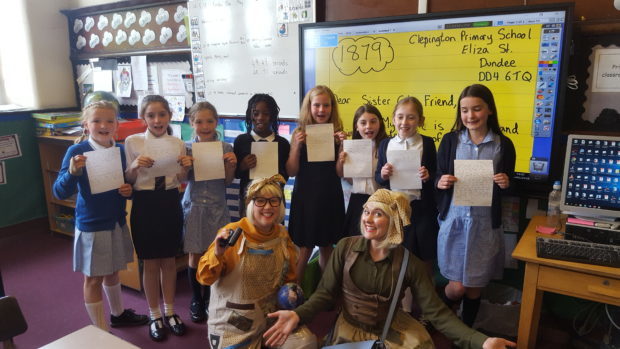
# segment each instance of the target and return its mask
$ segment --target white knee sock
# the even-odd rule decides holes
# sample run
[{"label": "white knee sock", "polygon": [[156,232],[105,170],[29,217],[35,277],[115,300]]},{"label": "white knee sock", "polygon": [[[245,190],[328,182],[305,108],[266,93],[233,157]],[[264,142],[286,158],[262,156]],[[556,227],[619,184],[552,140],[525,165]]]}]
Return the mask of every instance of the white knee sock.
[{"label": "white knee sock", "polygon": [[154,320],[162,317],[161,311],[158,306],[157,308],[149,308],[149,316],[151,320]]},{"label": "white knee sock", "polygon": [[96,326],[109,333],[109,326],[107,321],[106,321],[103,307],[103,303],[104,302],[100,301],[95,303],[85,303],[85,306],[92,323]]},{"label": "white knee sock", "polygon": [[121,293],[121,286],[120,282],[115,285],[109,286],[103,284],[103,288],[105,293],[110,307],[110,311],[112,315],[116,316],[120,316],[124,310]]}]

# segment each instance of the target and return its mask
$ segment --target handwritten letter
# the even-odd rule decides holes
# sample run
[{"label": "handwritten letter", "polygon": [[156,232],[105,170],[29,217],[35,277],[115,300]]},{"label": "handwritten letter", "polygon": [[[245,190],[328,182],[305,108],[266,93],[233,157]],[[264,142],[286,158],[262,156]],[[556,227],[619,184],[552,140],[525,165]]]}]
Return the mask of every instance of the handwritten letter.
[{"label": "handwritten letter", "polygon": [[492,160],[454,160],[454,166],[455,176],[458,180],[455,182],[454,187],[453,201],[455,206],[491,206],[493,185],[493,164]]},{"label": "handwritten letter", "polygon": [[146,139],[145,142],[146,155],[154,160],[154,163],[152,167],[148,169],[148,175],[151,177],[175,175],[181,171],[181,168],[178,162],[178,158],[180,154],[179,146],[174,138],[162,138],[158,139]]},{"label": "handwritten letter", "polygon": [[251,153],[255,155],[257,159],[256,167],[251,169],[249,174],[251,179],[270,177],[278,173],[278,142],[251,142]]},{"label": "handwritten letter", "polygon": [[85,152],[83,155],[87,157],[86,164],[86,168],[90,185],[91,193],[96,194],[118,189],[124,183],[124,179],[121,160],[120,148],[115,146],[109,148]]},{"label": "handwritten letter", "polygon": [[347,154],[344,165],[344,177],[351,178],[367,178],[373,176],[372,159],[372,140],[366,139],[358,139],[354,140],[344,140],[343,149]]},{"label": "handwritten letter", "polygon": [[308,157],[309,162],[335,161],[334,146],[334,133],[333,124],[329,123],[325,124],[306,125],[306,141]]},{"label": "handwritten letter", "polygon": [[218,179],[225,179],[225,173],[223,155],[223,148],[221,142],[199,142],[197,143],[192,143],[192,155],[194,159],[194,175],[195,181],[200,181]]},{"label": "handwritten letter", "polygon": [[390,180],[390,186],[393,190],[402,189],[422,189],[422,183],[418,172],[421,165],[420,152],[415,149],[409,149],[407,150],[391,150],[386,152],[388,163],[392,164],[393,168],[393,173],[389,180]]}]

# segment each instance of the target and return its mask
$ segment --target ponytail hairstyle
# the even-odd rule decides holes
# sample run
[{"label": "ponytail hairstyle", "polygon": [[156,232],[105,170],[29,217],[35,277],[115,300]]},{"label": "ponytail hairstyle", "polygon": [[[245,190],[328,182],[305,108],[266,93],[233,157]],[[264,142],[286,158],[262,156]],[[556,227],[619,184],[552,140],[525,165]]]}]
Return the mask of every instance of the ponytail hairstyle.
[{"label": "ponytail hairstyle", "polygon": [[418,113],[419,117],[418,127],[424,127],[425,117],[423,113],[423,107],[421,102],[415,97],[411,96],[407,96],[407,97],[400,99],[394,107],[392,118],[394,118],[396,114],[397,109],[403,105],[408,104],[412,104],[415,111]]},{"label": "ponytail hairstyle", "polygon": [[270,119],[269,121],[271,130],[272,130],[276,136],[278,134],[279,120],[278,116],[279,116],[280,109],[273,97],[267,94],[260,93],[258,94],[254,94],[248,101],[248,106],[247,104],[245,123],[248,135],[252,130],[253,126],[252,119],[253,110],[259,102],[264,102],[269,110],[270,114]]},{"label": "ponytail hairstyle", "polygon": [[[165,110],[166,109],[172,119],[172,112],[168,102],[165,98],[159,95],[148,95],[143,98],[140,106],[139,113],[139,117],[145,120],[144,115],[148,106],[152,103],[161,103]],[[173,131],[170,125],[168,125],[167,130],[167,135],[172,135]]]},{"label": "ponytail hairstyle", "polygon": [[98,109],[106,109],[113,110],[118,119],[118,110],[116,105],[109,101],[105,100],[100,101],[94,102],[89,104],[83,108],[80,120],[82,128],[82,134],[73,142],[76,144],[82,142],[89,137],[86,126],[87,121],[94,113]]},{"label": "ponytail hairstyle", "polygon": [[[211,111],[217,123],[219,123],[219,117],[216,109],[214,105],[206,101],[196,103],[190,108],[189,113],[189,119],[190,123],[194,122],[196,118],[196,114],[201,111],[206,110]],[[220,138],[219,132],[215,131],[215,140],[219,140]],[[195,135],[191,136],[194,137]]]}]

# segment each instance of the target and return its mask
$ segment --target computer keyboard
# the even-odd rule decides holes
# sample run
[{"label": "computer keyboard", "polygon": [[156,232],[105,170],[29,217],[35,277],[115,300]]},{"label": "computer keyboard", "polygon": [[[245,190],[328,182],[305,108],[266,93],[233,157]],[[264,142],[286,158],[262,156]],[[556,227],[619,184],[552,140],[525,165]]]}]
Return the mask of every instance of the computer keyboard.
[{"label": "computer keyboard", "polygon": [[620,246],[601,244],[579,241],[572,241],[560,239],[537,237],[536,242],[537,257],[563,260],[589,264],[593,264],[620,268]]}]

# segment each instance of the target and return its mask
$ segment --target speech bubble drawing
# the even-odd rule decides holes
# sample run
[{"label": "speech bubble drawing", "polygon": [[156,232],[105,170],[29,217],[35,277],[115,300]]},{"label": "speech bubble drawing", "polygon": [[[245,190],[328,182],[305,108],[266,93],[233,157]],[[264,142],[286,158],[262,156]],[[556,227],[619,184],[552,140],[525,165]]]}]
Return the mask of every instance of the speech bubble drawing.
[{"label": "speech bubble drawing", "polygon": [[386,38],[382,37],[363,36],[359,38],[345,38],[340,41],[337,47],[333,49],[331,57],[334,64],[343,75],[349,76],[354,74],[358,71],[365,74],[372,71],[379,72],[385,69],[387,65],[393,61],[395,53],[390,41]]}]

